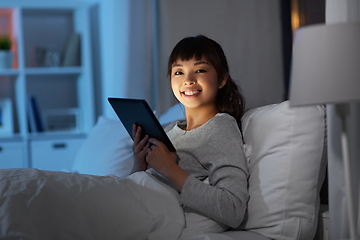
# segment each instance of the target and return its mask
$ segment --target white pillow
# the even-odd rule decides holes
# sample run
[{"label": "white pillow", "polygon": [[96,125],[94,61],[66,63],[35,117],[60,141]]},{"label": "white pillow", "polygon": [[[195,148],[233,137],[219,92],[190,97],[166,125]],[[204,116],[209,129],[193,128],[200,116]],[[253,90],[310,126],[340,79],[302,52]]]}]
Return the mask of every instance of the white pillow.
[{"label": "white pillow", "polygon": [[[133,166],[133,157],[132,146],[133,142],[120,120],[115,120],[109,119],[103,116],[100,116],[96,124],[80,149],[76,156],[71,171],[79,173],[97,175],[107,175],[112,174],[122,178],[129,175]],[[162,126],[165,126],[173,121],[185,118],[185,112],[182,104],[176,104],[159,117],[159,121]]]},{"label": "white pillow", "polygon": [[182,120],[186,118],[185,115],[185,109],[183,105],[184,104],[179,103],[170,108],[158,118],[160,123],[163,127],[171,123],[176,120]]},{"label": "white pillow", "polygon": [[249,195],[248,210],[241,229],[250,230],[272,239],[312,239],[315,234],[320,201],[319,194],[325,175],[326,161],[322,154],[326,153],[324,141],[326,135],[325,110],[324,106],[314,106],[290,108],[287,100],[285,102],[254,109],[246,112],[243,118],[243,130],[246,147],[245,153],[248,159],[250,177],[249,178]]},{"label": "white pillow", "polygon": [[97,122],[77,154],[72,167],[72,171],[84,174],[101,175],[107,175],[112,174],[122,178],[129,175],[133,165],[132,140],[123,126],[120,120],[115,120],[109,119],[103,116],[100,116]]}]

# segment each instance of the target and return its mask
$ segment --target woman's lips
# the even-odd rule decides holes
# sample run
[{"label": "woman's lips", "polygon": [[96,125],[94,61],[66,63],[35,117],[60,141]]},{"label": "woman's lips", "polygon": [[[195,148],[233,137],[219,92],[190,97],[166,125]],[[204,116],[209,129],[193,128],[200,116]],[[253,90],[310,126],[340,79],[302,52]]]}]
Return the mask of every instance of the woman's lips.
[{"label": "woman's lips", "polygon": [[201,90],[185,90],[187,91],[183,91],[182,94],[183,95],[187,97],[192,97],[196,96],[200,94]]}]

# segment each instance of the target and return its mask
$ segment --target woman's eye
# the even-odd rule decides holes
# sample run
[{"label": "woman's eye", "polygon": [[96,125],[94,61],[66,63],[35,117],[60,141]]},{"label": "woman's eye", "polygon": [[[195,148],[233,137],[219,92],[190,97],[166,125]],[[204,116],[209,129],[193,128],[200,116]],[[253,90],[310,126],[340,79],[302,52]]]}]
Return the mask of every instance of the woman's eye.
[{"label": "woman's eye", "polygon": [[183,73],[180,71],[176,71],[175,70],[174,75],[181,75]]},{"label": "woman's eye", "polygon": [[200,69],[195,72],[199,73],[205,73],[207,71],[204,69]]}]

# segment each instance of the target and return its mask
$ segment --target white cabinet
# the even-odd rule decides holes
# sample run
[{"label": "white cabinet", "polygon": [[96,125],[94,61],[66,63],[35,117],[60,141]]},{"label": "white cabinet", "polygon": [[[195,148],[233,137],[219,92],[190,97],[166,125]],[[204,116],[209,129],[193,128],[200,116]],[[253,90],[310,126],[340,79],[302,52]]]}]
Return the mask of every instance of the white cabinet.
[{"label": "white cabinet", "polygon": [[18,167],[23,165],[23,158],[24,160],[23,153],[24,155],[23,149],[23,145],[21,141],[13,142],[0,142],[0,168],[18,168]]},{"label": "white cabinet", "polygon": [[[20,155],[15,151],[0,154],[0,162],[8,162],[9,158],[23,158],[16,163],[17,167],[36,167],[57,170],[62,170],[64,164],[59,164],[55,161],[71,161],[80,144],[95,123],[94,91],[93,86],[91,45],[89,10],[90,6],[85,3],[58,1],[41,1],[10,0],[12,1],[0,1],[0,37],[4,35],[10,36],[14,56],[11,68],[0,68],[0,99],[10,99],[12,103],[12,110],[13,134],[4,136],[1,132],[1,104],[0,108],[0,144],[17,141],[22,153]],[[49,147],[60,139],[66,143],[67,149],[63,151],[50,150],[44,146]],[[52,162],[41,163],[47,153]],[[64,166],[70,166],[67,162]]]},{"label": "white cabinet", "polygon": [[32,167],[45,170],[54,170],[67,171],[71,170],[72,164],[77,152],[84,140],[85,139],[80,138],[78,139],[62,139],[31,141],[31,151]]}]

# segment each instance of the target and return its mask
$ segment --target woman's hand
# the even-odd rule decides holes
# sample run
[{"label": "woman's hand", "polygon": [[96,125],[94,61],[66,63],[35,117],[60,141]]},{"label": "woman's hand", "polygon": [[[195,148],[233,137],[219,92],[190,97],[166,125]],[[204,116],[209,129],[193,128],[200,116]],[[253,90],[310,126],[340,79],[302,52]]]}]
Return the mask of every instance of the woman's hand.
[{"label": "woman's hand", "polygon": [[148,139],[148,141],[151,145],[151,147],[147,149],[146,161],[150,167],[154,169],[160,174],[172,181],[177,188],[181,191],[182,188],[189,174],[177,165],[176,160],[177,157],[176,152],[171,152],[164,143],[153,138]]},{"label": "woman's hand", "polygon": [[170,152],[166,146],[165,144],[158,140],[153,138],[151,138],[147,141],[151,144],[149,149],[147,150],[146,161],[147,163],[159,173],[164,176],[166,176],[166,172],[173,167],[177,165],[176,162],[176,153],[174,152]]},{"label": "woman's hand", "polygon": [[150,143],[148,143],[148,138],[147,134],[142,140],[141,137],[141,130],[142,130],[140,126],[137,127],[135,123],[132,130],[134,139],[134,144],[133,142],[132,148],[134,155],[134,164],[133,168],[131,172],[132,173],[140,171],[144,171],[147,169],[148,165],[146,161],[146,158],[147,152],[150,147]]}]

